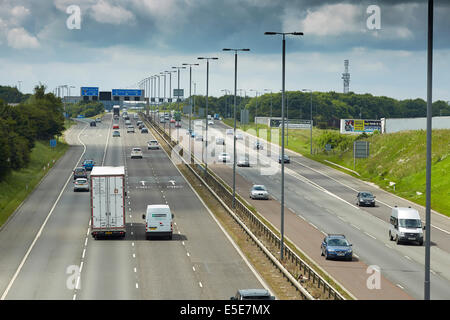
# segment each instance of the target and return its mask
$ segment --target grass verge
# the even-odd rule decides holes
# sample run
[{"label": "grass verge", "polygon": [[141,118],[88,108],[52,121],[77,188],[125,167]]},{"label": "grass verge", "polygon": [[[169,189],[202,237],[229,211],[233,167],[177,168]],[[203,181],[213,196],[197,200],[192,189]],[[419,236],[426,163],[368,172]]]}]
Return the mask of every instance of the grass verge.
[{"label": "grass verge", "polygon": [[[358,159],[354,163],[352,146],[343,150],[334,150],[327,152],[318,147],[317,141],[327,131],[313,128],[313,154],[310,153],[310,130],[289,130],[289,136],[285,138],[286,148],[301,154],[306,157],[351,175],[362,180],[374,183],[384,190],[423,206],[425,206],[426,172],[426,131],[422,130],[400,132],[389,134],[375,134],[363,139],[370,143],[370,156],[366,159]],[[450,217],[450,179],[445,179],[450,169],[450,130],[433,130],[432,153],[432,164],[431,209]],[[271,142],[270,134],[266,134],[267,126],[258,125],[258,136]],[[239,128],[256,137],[256,127],[253,123]],[[349,169],[358,172],[360,176],[326,162],[325,160],[332,162]],[[232,126],[232,119],[225,119],[223,123]],[[281,141],[271,141],[276,144],[281,145]],[[395,187],[391,183],[395,183]]]}]

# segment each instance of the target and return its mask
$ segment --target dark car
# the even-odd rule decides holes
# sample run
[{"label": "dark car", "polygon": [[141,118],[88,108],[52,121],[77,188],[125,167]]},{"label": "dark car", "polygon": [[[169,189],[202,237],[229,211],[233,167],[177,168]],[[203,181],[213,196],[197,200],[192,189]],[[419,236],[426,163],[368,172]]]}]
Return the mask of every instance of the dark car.
[{"label": "dark car", "polygon": [[148,129],[145,127],[144,127],[141,129],[141,133],[146,133],[147,134],[148,133]]},{"label": "dark car", "polygon": [[93,160],[84,160],[83,165],[83,166],[87,171],[91,171],[93,168],[95,164],[95,161]]},{"label": "dark car", "polygon": [[236,295],[230,298],[230,300],[275,300],[275,297],[271,295],[269,291],[265,289],[242,289],[237,291]]},{"label": "dark car", "polygon": [[324,256],[327,260],[332,258],[339,259],[344,259],[350,261],[352,260],[352,245],[347,240],[344,235],[335,235],[331,234],[326,236],[323,241],[321,245],[321,255]]},{"label": "dark car", "polygon": [[93,121],[91,122],[90,123],[91,128],[92,127],[96,127],[96,123],[97,122]]},{"label": "dark car", "polygon": [[363,191],[362,192],[358,192],[356,201],[356,205],[361,206],[370,206],[375,207],[375,198],[376,198],[371,192]]},{"label": "dark car", "polygon": [[75,181],[78,178],[86,178],[87,180],[87,172],[85,168],[83,167],[76,167],[73,172],[73,177]]},{"label": "dark car", "polygon": [[[290,159],[288,155],[285,154],[284,157],[284,163],[290,163]],[[279,155],[279,157],[278,162],[281,163],[281,155]]]}]

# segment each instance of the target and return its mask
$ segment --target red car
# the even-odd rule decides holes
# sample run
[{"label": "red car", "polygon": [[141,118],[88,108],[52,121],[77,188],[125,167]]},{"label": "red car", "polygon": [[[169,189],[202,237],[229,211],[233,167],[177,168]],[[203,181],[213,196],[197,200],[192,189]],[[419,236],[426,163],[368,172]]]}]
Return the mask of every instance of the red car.
[{"label": "red car", "polygon": [[113,129],[119,129],[119,125],[115,124],[114,126],[113,124]]},{"label": "red car", "polygon": [[176,122],[175,119],[171,119],[170,122],[171,123],[175,123]]}]

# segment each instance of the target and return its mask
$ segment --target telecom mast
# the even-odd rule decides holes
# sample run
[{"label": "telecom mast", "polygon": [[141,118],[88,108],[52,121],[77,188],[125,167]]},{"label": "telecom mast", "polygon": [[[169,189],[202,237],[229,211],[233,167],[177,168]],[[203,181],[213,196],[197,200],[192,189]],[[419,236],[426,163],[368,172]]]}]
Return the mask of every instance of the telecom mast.
[{"label": "telecom mast", "polygon": [[344,62],[345,72],[342,74],[343,84],[344,93],[348,93],[349,92],[350,74],[348,71],[349,61],[350,60],[344,60]]}]

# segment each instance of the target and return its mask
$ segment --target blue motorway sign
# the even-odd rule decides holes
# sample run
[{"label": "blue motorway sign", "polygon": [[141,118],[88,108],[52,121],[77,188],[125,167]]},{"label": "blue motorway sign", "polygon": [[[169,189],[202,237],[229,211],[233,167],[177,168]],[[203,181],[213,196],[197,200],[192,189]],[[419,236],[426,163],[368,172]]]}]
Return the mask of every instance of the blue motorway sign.
[{"label": "blue motorway sign", "polygon": [[112,89],[112,96],[143,96],[143,90],[139,89]]},{"label": "blue motorway sign", "polygon": [[55,146],[56,148],[56,139],[51,139],[50,142],[50,147],[54,148]]},{"label": "blue motorway sign", "polygon": [[99,88],[97,87],[81,87],[81,96],[98,96],[99,94]]}]

